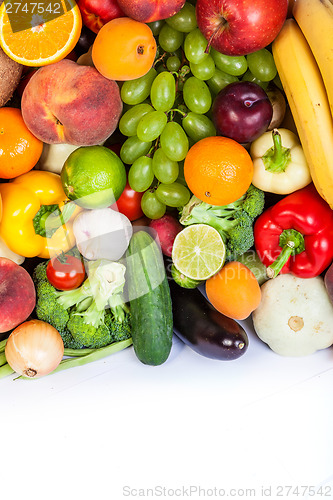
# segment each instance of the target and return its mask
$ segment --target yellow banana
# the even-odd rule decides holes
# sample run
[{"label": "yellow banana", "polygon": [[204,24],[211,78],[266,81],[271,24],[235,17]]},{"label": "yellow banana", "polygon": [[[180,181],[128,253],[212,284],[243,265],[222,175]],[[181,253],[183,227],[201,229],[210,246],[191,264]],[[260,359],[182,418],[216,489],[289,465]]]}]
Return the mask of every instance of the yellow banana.
[{"label": "yellow banana", "polygon": [[293,15],[302,31],[310,47],[319,67],[327,93],[332,115],[333,117],[333,4],[331,0],[297,0],[293,6]]},{"label": "yellow banana", "polygon": [[313,182],[318,192],[333,209],[333,121],[324,84],[319,69],[309,46],[302,32],[293,18],[286,20],[280,32],[273,43],[272,49],[275,62],[296,126],[310,170]]}]

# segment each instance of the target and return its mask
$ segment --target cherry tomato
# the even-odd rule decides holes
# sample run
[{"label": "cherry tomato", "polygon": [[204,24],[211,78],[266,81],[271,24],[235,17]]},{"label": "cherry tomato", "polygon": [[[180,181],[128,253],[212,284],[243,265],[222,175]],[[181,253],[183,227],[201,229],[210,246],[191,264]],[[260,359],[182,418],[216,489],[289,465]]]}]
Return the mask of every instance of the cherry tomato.
[{"label": "cherry tomato", "polygon": [[143,193],[136,192],[130,187],[128,182],[127,182],[124,190],[120,197],[117,201],[111,208],[116,208],[119,212],[123,214],[131,221],[137,220],[144,215],[141,208],[141,200]]},{"label": "cherry tomato", "polygon": [[70,255],[62,255],[50,260],[47,266],[46,271],[47,277],[50,283],[56,288],[60,290],[71,290],[79,287],[83,282],[85,278],[85,270],[83,262],[77,257]]}]

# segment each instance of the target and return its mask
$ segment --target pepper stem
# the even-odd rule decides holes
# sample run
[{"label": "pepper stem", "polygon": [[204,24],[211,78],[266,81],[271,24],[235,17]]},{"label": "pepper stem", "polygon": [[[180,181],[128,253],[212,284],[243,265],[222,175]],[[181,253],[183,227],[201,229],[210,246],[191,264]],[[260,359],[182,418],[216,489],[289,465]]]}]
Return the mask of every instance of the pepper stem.
[{"label": "pepper stem", "polygon": [[267,267],[267,278],[273,278],[277,276],[290,257],[297,254],[302,252],[305,248],[304,239],[303,235],[299,232],[293,229],[287,229],[281,233],[279,241],[279,245],[282,249],[279,255],[271,265]]},{"label": "pepper stem", "polygon": [[63,211],[60,210],[59,205],[55,204],[49,205],[42,205],[39,210],[36,214],[33,220],[33,224],[36,234],[45,237],[51,237],[54,232],[68,221],[72,215],[75,209],[75,203],[68,203],[63,206]]},{"label": "pepper stem", "polygon": [[267,150],[265,154],[261,157],[264,164],[265,170],[274,173],[284,173],[291,160],[291,154],[290,149],[283,146],[282,145],[281,135],[277,129],[272,130],[273,143],[273,147]]}]

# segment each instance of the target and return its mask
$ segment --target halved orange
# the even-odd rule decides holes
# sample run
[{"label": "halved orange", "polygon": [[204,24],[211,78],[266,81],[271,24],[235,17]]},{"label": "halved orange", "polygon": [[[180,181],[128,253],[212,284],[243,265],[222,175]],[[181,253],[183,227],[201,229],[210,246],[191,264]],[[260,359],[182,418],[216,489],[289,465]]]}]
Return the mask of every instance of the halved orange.
[{"label": "halved orange", "polygon": [[58,17],[54,18],[50,20],[50,12],[47,12],[38,14],[34,12],[25,12],[10,13],[11,21],[15,21],[16,28],[12,31],[12,26],[6,10],[6,5],[4,1],[0,8],[0,45],[5,53],[12,59],[17,62],[24,65],[37,67],[54,63],[66,57],[74,48],[81,34],[82,22],[80,11],[74,0],[60,0],[62,14]]}]

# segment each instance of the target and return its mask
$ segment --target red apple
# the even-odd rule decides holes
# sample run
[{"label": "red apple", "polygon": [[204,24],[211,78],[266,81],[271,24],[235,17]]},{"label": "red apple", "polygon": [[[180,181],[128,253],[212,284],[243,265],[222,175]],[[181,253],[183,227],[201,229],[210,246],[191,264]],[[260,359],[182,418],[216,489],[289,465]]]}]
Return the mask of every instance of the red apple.
[{"label": "red apple", "polygon": [[287,15],[288,7],[288,0],[197,0],[196,9],[196,14],[198,26],[210,45],[218,51],[224,54],[232,56],[239,56],[248,54],[259,50],[270,44],[276,37],[283,25]]},{"label": "red apple", "polygon": [[32,312],[35,306],[36,298],[35,286],[30,275],[25,269],[9,259],[0,256],[0,333],[8,332],[26,320]]},{"label": "red apple", "polygon": [[118,0],[118,4],[128,17],[138,21],[146,23],[161,20],[172,16],[181,10],[185,3],[185,0]]},{"label": "red apple", "polygon": [[80,10],[82,18],[83,24],[95,33],[98,33],[102,26],[113,19],[126,16],[120,7],[117,0],[77,0],[77,4]]}]

